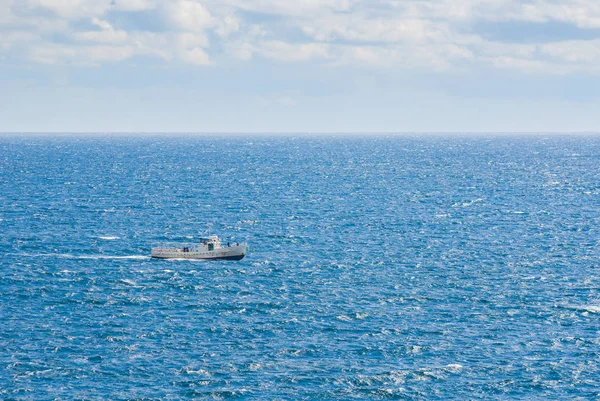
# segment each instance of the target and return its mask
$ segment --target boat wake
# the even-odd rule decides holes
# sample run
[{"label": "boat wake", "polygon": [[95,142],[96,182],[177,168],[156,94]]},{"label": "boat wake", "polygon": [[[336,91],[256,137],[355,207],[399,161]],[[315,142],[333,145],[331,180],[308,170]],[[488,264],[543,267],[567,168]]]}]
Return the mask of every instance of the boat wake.
[{"label": "boat wake", "polygon": [[22,256],[35,257],[52,257],[68,259],[89,259],[98,260],[102,259],[115,260],[145,260],[150,259],[150,256],[144,255],[129,255],[125,256],[105,255],[84,255],[62,254],[22,254]]},{"label": "boat wake", "polygon": [[600,305],[564,305],[563,308],[579,311],[585,313],[600,313]]}]

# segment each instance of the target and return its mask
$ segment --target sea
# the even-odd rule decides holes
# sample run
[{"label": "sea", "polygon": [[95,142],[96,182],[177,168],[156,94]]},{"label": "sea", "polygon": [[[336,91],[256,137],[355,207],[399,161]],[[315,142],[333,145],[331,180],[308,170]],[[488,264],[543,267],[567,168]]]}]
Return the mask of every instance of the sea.
[{"label": "sea", "polygon": [[[402,135],[327,136],[43,135],[12,134],[0,136],[0,399],[7,400],[397,400],[588,400],[600,398],[600,136]],[[191,243],[208,234],[218,234],[225,242],[248,241],[250,251],[242,261],[153,260],[149,256],[153,244],[162,242]]]}]

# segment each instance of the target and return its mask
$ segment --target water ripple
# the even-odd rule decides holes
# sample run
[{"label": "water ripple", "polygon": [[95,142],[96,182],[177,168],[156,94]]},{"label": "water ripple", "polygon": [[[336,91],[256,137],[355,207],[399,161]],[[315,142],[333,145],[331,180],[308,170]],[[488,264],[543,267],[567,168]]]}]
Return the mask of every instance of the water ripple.
[{"label": "water ripple", "polygon": [[[592,399],[598,396],[600,300],[599,257],[600,189],[600,141],[593,138],[488,139],[400,138],[353,139],[319,138],[188,139],[180,138],[34,138],[2,137],[0,147],[0,243],[0,398],[9,399],[474,399]],[[188,242],[210,230],[232,240],[249,240],[251,252],[240,262],[203,262],[150,260],[150,244],[161,241]]]}]

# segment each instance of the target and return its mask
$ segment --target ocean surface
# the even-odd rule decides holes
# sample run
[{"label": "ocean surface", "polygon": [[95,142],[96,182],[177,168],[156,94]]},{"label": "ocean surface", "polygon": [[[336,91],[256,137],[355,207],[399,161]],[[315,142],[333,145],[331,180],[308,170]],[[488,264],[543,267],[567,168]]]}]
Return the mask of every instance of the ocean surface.
[{"label": "ocean surface", "polygon": [[[321,137],[256,137],[250,138],[21,136],[0,136],[0,400],[90,399],[97,400],[262,399],[266,400],[401,399],[433,400],[502,399],[599,399],[600,388],[600,137]],[[243,261],[167,261],[148,258],[153,242],[191,242],[210,231],[228,241],[247,240],[251,249]]]}]

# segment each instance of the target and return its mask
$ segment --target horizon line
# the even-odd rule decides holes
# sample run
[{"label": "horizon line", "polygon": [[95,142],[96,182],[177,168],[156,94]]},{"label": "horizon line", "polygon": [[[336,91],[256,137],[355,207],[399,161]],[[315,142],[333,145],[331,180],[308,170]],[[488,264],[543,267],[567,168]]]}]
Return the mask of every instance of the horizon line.
[{"label": "horizon line", "polygon": [[398,136],[407,135],[516,135],[600,135],[600,131],[0,131],[0,135],[23,135],[27,134],[42,135],[154,135],[195,135],[199,136],[203,135],[210,136],[246,136],[259,135],[272,136],[295,135],[301,136],[306,135],[321,135],[325,136],[346,135],[396,135]]}]

